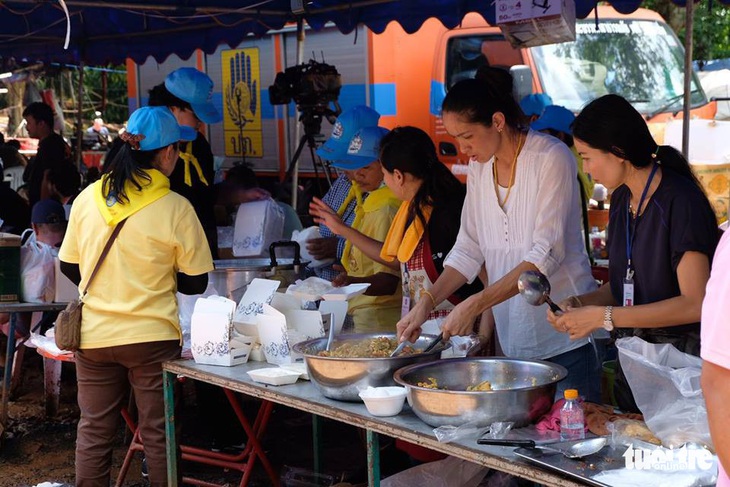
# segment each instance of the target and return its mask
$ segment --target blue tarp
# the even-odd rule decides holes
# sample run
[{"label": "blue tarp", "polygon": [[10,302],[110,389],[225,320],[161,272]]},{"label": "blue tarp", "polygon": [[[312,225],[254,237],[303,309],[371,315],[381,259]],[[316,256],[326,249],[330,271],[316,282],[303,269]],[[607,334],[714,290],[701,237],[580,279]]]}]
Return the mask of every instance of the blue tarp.
[{"label": "blue tarp", "polygon": [[[297,18],[291,9],[298,0],[123,0],[66,0],[71,22],[69,50],[63,49],[67,26],[66,18],[60,0],[12,0],[0,2],[0,56],[77,63],[82,61],[91,64],[119,63],[129,58],[141,63],[150,55],[160,62],[172,53],[186,59],[198,48],[210,54],[221,44],[236,45],[247,35],[260,36],[272,29],[278,29]],[[390,21],[398,21],[407,32],[415,32],[429,17],[436,17],[447,27],[456,27],[466,13],[476,12],[494,24],[494,0],[321,0],[309,1],[303,0],[306,10],[302,15],[312,28],[320,29],[328,22],[333,22],[344,33],[350,32],[360,23],[377,33],[382,32]],[[621,13],[630,13],[640,6],[641,0],[616,0],[610,3]],[[596,4],[594,0],[576,0],[577,17],[585,18]],[[720,1],[730,4],[730,0]]]}]

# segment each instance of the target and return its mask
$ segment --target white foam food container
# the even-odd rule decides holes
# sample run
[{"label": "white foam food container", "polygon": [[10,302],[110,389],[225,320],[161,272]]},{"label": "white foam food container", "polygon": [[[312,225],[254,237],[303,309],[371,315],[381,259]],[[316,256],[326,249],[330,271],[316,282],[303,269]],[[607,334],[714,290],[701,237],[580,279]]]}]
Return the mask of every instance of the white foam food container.
[{"label": "white foam food container", "polygon": [[332,301],[337,300],[341,301],[348,300],[365,292],[370,285],[370,283],[356,283],[345,286],[333,288],[332,290],[322,295],[323,299]]},{"label": "white foam food container", "polygon": [[305,380],[310,380],[307,368],[306,363],[302,362],[295,362],[297,363],[285,364],[281,364],[280,367],[281,368],[288,371],[299,373],[299,378]]},{"label": "white foam food container", "polygon": [[369,387],[358,394],[364,402],[369,413],[374,416],[393,416],[399,414],[403,407],[407,392],[405,387]]},{"label": "white foam food container", "polygon": [[248,373],[252,380],[257,382],[272,385],[286,385],[295,383],[299,378],[301,373],[277,367],[273,367],[271,368],[266,368],[248,371]]},{"label": "white foam food container", "polygon": [[315,277],[310,277],[302,281],[299,281],[294,284],[289,286],[287,290],[287,294],[292,294],[301,299],[308,301],[316,301],[322,299],[323,294],[331,292],[333,288],[331,282],[321,278]]}]

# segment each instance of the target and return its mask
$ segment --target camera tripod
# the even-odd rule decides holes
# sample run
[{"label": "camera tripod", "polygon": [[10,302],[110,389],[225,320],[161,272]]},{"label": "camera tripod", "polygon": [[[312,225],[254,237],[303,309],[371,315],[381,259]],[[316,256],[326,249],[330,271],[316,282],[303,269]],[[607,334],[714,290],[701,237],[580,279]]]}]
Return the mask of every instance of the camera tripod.
[{"label": "camera tripod", "polygon": [[323,194],[320,182],[318,166],[322,168],[324,174],[328,184],[328,187],[332,185],[332,177],[330,165],[326,164],[315,154],[315,150],[325,141],[325,137],[321,133],[321,127],[323,116],[332,122],[340,112],[339,105],[337,105],[337,112],[325,107],[304,108],[298,120],[302,122],[304,129],[304,133],[301,137],[286,173],[286,181],[291,181],[297,163],[306,145],[309,149],[315,175],[315,179],[318,191]]}]

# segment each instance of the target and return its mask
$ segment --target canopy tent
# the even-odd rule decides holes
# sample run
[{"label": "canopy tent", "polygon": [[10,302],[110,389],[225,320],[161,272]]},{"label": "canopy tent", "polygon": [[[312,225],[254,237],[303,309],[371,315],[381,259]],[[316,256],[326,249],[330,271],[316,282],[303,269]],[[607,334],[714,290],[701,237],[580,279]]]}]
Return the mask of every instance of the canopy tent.
[{"label": "canopy tent", "polygon": [[[456,27],[467,12],[478,12],[493,24],[495,16],[494,2],[489,0],[317,0],[71,0],[65,1],[9,0],[0,3],[0,57],[90,64],[121,63],[128,57],[141,64],[150,55],[160,62],[172,53],[187,59],[197,48],[211,54],[219,44],[237,45],[248,35],[258,36],[303,17],[312,29],[319,29],[331,21],[344,33],[349,33],[360,23],[377,33],[382,32],[390,21],[397,21],[408,32],[415,32],[427,18],[436,17],[447,27]],[[610,3],[621,13],[631,13],[639,7],[641,0],[615,0]],[[593,0],[576,0],[577,15],[581,18],[588,16],[597,2]],[[295,14],[292,10],[292,5],[304,5]],[[63,48],[69,28],[69,48]],[[64,12],[64,6],[68,9],[69,23]],[[720,0],[729,5],[730,0]]]}]

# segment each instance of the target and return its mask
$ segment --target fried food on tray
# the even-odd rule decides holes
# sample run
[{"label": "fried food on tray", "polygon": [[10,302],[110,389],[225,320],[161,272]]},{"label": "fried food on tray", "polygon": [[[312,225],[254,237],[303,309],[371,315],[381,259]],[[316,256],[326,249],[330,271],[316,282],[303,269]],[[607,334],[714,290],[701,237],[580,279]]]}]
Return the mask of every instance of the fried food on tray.
[{"label": "fried food on tray", "polygon": [[[324,357],[349,358],[387,358],[396,348],[399,344],[395,338],[381,337],[357,341],[350,341],[337,346],[330,351],[321,351],[316,355]],[[406,346],[399,356],[412,355],[418,351],[411,346]]]}]

